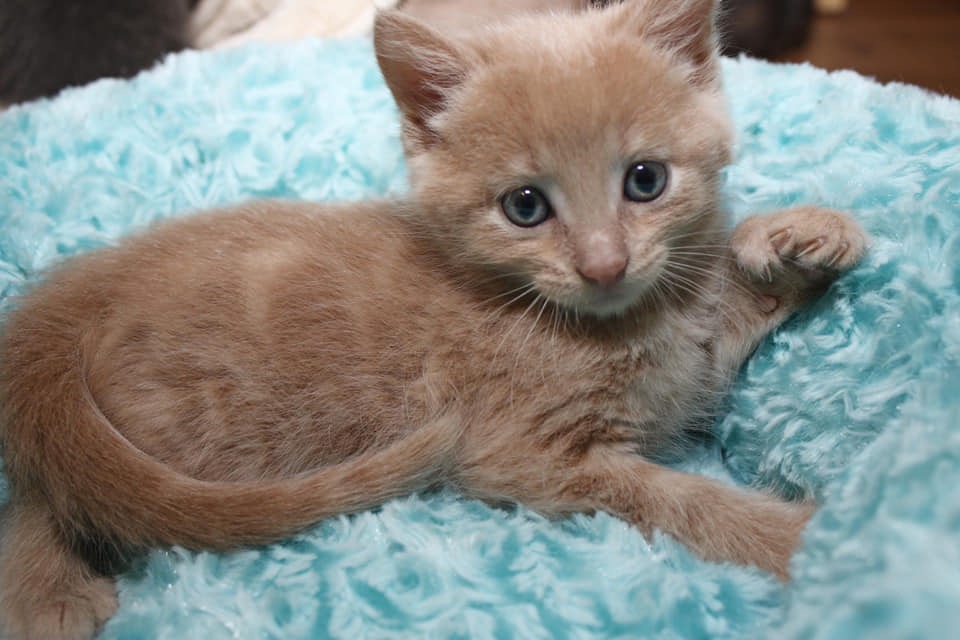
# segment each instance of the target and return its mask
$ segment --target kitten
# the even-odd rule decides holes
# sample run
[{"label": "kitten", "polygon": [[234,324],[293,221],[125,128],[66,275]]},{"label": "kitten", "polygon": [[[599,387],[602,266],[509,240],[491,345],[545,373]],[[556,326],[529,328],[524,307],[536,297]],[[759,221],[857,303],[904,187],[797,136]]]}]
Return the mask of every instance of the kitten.
[{"label": "kitten", "polygon": [[129,77],[152,65],[166,53],[187,47],[187,18],[196,0],[153,0],[134,2],[127,0],[7,0],[0,3],[0,103],[15,103],[53,95],[67,87],[81,85],[103,77]]},{"label": "kitten", "polygon": [[375,29],[376,55],[402,115],[414,190],[407,201],[347,204],[257,203],[169,222],[119,245],[73,259],[30,293],[8,318],[0,345],[0,417],[4,462],[11,489],[0,546],[0,619],[7,638],[89,638],[117,607],[112,573],[127,554],[159,545],[224,550],[278,540],[334,514],[370,508],[392,497],[444,483],[488,502],[520,502],[551,516],[606,510],[648,532],[664,530],[709,560],[754,564],[783,578],[811,508],[658,465],[650,459],[708,420],[727,383],[763,336],[864,254],[866,237],[852,218],[810,206],[748,219],[730,232],[717,200],[721,167],[728,162],[731,133],[720,86],[711,0],[638,0],[576,15],[529,16],[473,36],[451,39],[400,11],[379,14]]}]

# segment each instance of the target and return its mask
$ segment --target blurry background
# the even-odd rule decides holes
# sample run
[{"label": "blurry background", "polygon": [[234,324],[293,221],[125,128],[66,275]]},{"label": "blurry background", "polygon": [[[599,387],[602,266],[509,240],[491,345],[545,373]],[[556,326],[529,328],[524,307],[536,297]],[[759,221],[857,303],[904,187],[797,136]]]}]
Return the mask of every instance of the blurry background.
[{"label": "blurry background", "polygon": [[754,55],[782,62],[807,62],[828,69],[852,69],[883,82],[896,81],[914,84],[960,98],[960,0],[725,0],[729,28],[734,42],[733,52],[744,50]]},{"label": "blurry background", "polygon": [[[349,23],[361,31],[369,30],[374,4],[414,4],[413,0],[147,0],[0,0],[0,106],[55,94],[64,87],[84,84],[101,77],[128,77],[153,64],[168,52],[188,47],[222,46],[257,40],[280,40],[307,35],[328,35],[333,25],[324,22],[353,12],[364,19]],[[780,62],[808,61],[826,69],[852,69],[883,82],[901,81],[960,98],[960,0],[721,0],[727,54],[742,52]],[[497,15],[513,7],[533,6],[558,8],[608,4],[619,0],[421,0],[415,4],[426,6],[446,5],[455,14]]]}]

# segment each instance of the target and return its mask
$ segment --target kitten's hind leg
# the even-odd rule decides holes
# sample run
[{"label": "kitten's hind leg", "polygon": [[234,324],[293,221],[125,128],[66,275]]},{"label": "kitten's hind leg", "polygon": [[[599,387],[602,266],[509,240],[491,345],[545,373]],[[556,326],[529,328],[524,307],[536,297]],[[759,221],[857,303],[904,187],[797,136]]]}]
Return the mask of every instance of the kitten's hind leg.
[{"label": "kitten's hind leg", "polygon": [[59,640],[91,638],[117,608],[116,588],[113,579],[96,574],[83,559],[74,552],[62,537],[48,509],[40,501],[27,503],[10,503],[3,516],[2,539],[0,543],[0,637],[10,640]]}]

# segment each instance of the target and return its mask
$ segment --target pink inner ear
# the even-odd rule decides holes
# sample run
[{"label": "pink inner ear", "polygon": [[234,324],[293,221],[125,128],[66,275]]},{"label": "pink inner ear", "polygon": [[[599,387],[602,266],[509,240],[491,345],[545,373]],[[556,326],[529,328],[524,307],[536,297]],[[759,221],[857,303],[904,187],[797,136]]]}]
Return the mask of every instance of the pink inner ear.
[{"label": "pink inner ear", "polygon": [[395,69],[391,86],[395,83],[397,87],[394,91],[394,96],[403,114],[411,119],[416,124],[425,127],[427,121],[430,116],[442,110],[444,99],[443,89],[435,84],[417,67],[407,65]]}]

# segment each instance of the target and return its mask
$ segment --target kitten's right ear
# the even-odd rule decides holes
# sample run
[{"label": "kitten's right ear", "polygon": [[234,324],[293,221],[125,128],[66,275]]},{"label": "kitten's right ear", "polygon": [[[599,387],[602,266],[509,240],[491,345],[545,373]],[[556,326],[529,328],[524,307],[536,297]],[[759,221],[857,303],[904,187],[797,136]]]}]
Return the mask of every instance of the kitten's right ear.
[{"label": "kitten's right ear", "polygon": [[400,11],[382,11],[377,14],[374,26],[374,45],[379,66],[405,121],[407,133],[423,144],[429,145],[438,135],[430,129],[430,118],[443,110],[450,93],[465,80],[468,69],[468,57],[463,49],[426,24]]},{"label": "kitten's right ear", "polygon": [[691,79],[697,84],[703,86],[714,86],[719,80],[719,58],[716,25],[719,0],[627,0],[616,10],[615,23],[618,29],[625,28],[650,40],[661,48],[672,52],[680,59],[692,65],[694,73]]}]

